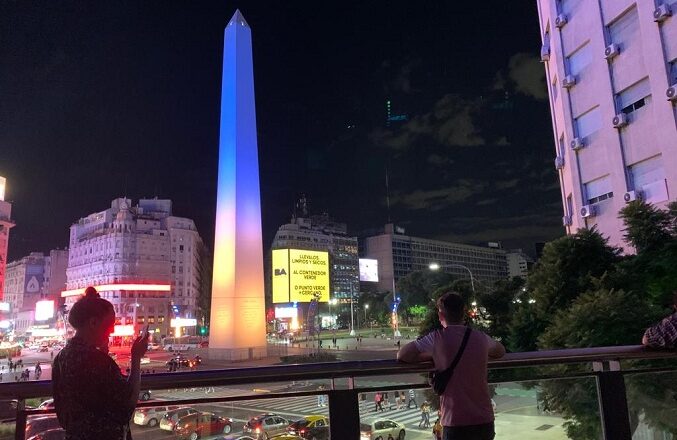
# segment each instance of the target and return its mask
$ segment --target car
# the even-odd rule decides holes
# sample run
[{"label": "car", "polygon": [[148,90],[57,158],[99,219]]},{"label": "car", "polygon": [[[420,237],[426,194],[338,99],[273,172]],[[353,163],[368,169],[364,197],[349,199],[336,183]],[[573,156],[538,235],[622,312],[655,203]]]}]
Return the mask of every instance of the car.
[{"label": "car", "polygon": [[27,419],[25,433],[25,438],[29,438],[44,432],[48,430],[57,429],[61,428],[61,427],[57,419],[56,415],[47,415],[49,416],[32,417]]},{"label": "car", "polygon": [[258,416],[253,417],[244,425],[243,430],[244,433],[248,433],[255,434],[258,439],[263,439],[267,440],[277,434],[281,434],[286,433],[286,429],[290,423],[287,420],[275,414],[263,414]]},{"label": "car", "polygon": [[139,395],[138,400],[141,401],[147,401],[151,399],[151,396],[152,394],[150,390],[143,390],[139,392]]},{"label": "car", "polygon": [[140,364],[144,365],[145,364],[150,364],[151,361],[149,357],[142,357],[140,360]]},{"label": "car", "polygon": [[296,435],[302,438],[312,440],[329,440],[329,421],[326,416],[318,415],[310,415],[291,422],[287,429],[286,429],[289,434]]},{"label": "car", "polygon": [[202,358],[198,355],[192,358],[192,359],[180,354],[175,356],[165,363],[168,368],[173,364],[179,367],[186,367],[191,368],[202,364]]},{"label": "car", "polygon": [[167,431],[173,431],[176,425],[179,420],[187,415],[194,414],[200,412],[193,408],[189,407],[181,407],[167,412],[160,421],[160,429]]},{"label": "car", "polygon": [[270,438],[270,440],[304,440],[304,438],[299,436],[287,433],[283,434],[276,435]]},{"label": "car", "polygon": [[50,429],[29,438],[26,440],[65,440],[66,432],[63,428],[56,428],[54,429]]},{"label": "car", "polygon": [[183,439],[195,440],[207,436],[212,436],[218,434],[229,434],[232,430],[232,419],[219,416],[213,413],[205,412],[199,412],[199,413],[187,415],[179,419],[174,428],[174,432],[177,437]]},{"label": "car", "polygon": [[54,409],[55,407],[54,403],[54,399],[48,399],[44,401],[36,408],[41,410],[46,409]]},{"label": "car", "polygon": [[49,346],[45,345],[42,345],[39,350],[39,352],[48,352],[49,350]]},{"label": "car", "polygon": [[158,426],[166,413],[180,408],[176,406],[160,406],[158,407],[151,407],[139,408],[134,412],[133,423],[137,425],[152,427]]},{"label": "car", "polygon": [[148,345],[148,349],[149,351],[153,351],[160,350],[161,349],[161,345],[157,343],[149,343]]},{"label": "car", "polygon": [[375,419],[371,419],[363,420],[360,425],[360,429],[361,433],[360,440],[386,440],[390,439],[397,440],[404,440],[406,434],[404,425],[389,419],[383,419],[377,418]]}]

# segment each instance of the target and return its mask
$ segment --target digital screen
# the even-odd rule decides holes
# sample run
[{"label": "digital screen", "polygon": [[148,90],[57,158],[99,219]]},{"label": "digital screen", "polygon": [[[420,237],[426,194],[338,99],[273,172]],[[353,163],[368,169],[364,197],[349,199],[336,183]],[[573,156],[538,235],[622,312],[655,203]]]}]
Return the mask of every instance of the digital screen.
[{"label": "digital screen", "polygon": [[53,318],[55,309],[53,300],[46,300],[42,301],[38,301],[36,304],[35,313],[35,321],[44,321]]},{"label": "digital screen", "polygon": [[330,286],[329,275],[329,252],[290,249],[273,250],[273,303],[303,302],[307,303],[316,298],[321,302],[328,302]]},{"label": "digital screen", "polygon": [[378,282],[378,260],[372,259],[359,259],[359,277],[360,281],[365,282]]},{"label": "digital screen", "polygon": [[298,309],[295,307],[275,307],[275,318],[279,319],[286,318],[297,318],[298,316]]},{"label": "digital screen", "polygon": [[10,311],[10,303],[6,302],[0,302],[0,311]]},{"label": "digital screen", "polygon": [[174,328],[177,327],[192,327],[197,325],[197,320],[194,318],[172,318],[170,322],[170,327]]}]

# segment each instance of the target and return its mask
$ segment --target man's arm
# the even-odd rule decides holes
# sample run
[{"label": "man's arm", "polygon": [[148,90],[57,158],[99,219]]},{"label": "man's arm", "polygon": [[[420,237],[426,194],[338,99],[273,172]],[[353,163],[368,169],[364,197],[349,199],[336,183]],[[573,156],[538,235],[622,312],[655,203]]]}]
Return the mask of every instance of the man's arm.
[{"label": "man's arm", "polygon": [[432,361],[432,354],[430,353],[420,352],[416,344],[416,341],[412,341],[401,347],[397,354],[397,360],[401,362],[408,363],[419,363],[423,362]]},{"label": "man's arm", "polygon": [[[674,327],[670,326],[669,320],[664,320],[659,323],[653,326],[648,328],[645,332],[642,339],[642,344],[649,347],[654,348],[664,348],[668,346],[668,342],[667,340],[671,329],[674,331]],[[668,328],[669,326],[672,328]]]}]

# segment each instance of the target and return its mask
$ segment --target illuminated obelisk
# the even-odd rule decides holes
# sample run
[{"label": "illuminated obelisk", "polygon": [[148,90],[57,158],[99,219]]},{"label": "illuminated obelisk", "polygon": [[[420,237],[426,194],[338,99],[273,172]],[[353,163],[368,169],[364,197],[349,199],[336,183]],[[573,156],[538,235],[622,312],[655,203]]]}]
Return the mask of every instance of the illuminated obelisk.
[{"label": "illuminated obelisk", "polygon": [[259,175],[252,52],[251,29],[238,9],[225,28],[222,81],[220,133],[214,257],[209,346],[210,357],[223,359],[238,360],[264,356],[266,351],[263,258]]}]

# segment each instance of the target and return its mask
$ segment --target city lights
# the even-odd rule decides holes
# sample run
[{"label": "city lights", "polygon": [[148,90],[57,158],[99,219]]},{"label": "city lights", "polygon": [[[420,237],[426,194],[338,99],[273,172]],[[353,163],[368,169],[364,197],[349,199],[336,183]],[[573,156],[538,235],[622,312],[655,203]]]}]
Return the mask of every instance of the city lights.
[{"label": "city lights", "polygon": [[[151,292],[171,292],[171,285],[167,284],[106,284],[104,285],[99,285],[93,286],[98,292],[115,291],[128,291]],[[78,289],[66,290],[61,292],[61,297],[77,296],[84,295],[86,288],[80,288]]]}]

